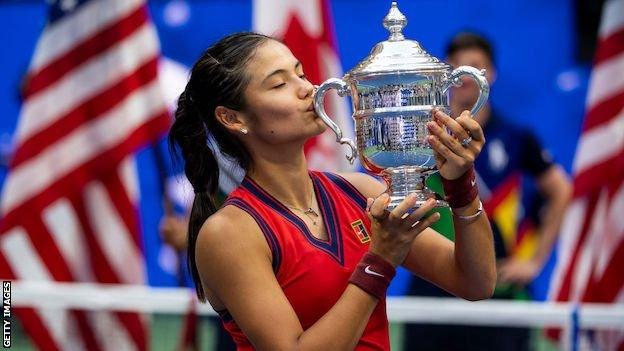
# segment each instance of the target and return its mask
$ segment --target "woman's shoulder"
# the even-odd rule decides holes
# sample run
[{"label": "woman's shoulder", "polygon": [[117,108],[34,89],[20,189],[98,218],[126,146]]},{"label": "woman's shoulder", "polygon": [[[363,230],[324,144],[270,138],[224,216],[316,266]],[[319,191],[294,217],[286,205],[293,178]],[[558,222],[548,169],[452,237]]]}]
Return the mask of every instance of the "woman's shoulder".
[{"label": "woman's shoulder", "polygon": [[271,271],[271,251],[254,220],[244,211],[234,206],[226,205],[208,218],[201,227],[196,241],[195,254],[197,265],[201,280],[210,302],[215,309],[219,310],[225,308],[222,297],[224,286],[229,284],[223,281],[236,282],[231,284],[235,285],[241,282],[229,278],[243,276],[256,275],[257,270],[267,269]]},{"label": "woman's shoulder", "polygon": [[361,194],[367,198],[375,198],[386,190],[386,185],[384,182],[365,173],[359,172],[345,172],[343,173],[338,173],[338,175],[342,177],[357,189]]},{"label": "woman's shoulder", "polygon": [[244,211],[236,206],[233,206],[226,203],[213,214],[209,216],[204,225],[210,227],[217,227],[220,229],[226,229],[232,224],[232,220],[241,215]]},{"label": "woman's shoulder", "polygon": [[262,238],[255,232],[261,232],[254,219],[245,211],[235,206],[227,205],[221,208],[207,219],[202,226],[199,232],[198,240],[209,246],[215,245],[221,247],[229,243],[237,245],[241,242],[246,241],[252,243],[257,239]]}]

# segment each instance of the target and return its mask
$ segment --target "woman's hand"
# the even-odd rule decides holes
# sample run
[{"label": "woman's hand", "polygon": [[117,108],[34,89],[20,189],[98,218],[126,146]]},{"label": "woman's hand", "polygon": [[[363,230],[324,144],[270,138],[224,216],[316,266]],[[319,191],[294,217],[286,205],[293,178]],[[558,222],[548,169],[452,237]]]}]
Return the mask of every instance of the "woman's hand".
[{"label": "woman's hand", "polygon": [[433,149],[436,161],[436,165],[442,177],[449,180],[458,178],[471,168],[478,154],[480,153],[485,142],[485,138],[481,126],[471,116],[469,111],[464,111],[456,120],[438,110],[434,110],[433,115],[434,121],[428,122],[427,126],[431,135],[427,136],[427,140]]},{"label": "woman's hand", "polygon": [[375,199],[369,198],[367,206],[369,218],[371,219],[371,223],[372,237],[369,251],[380,256],[396,267],[402,264],[410,250],[413,241],[419,233],[434,223],[440,218],[440,214],[436,212],[425,218],[423,218],[429,211],[435,207],[435,199],[430,199],[419,208],[410,213],[416,202],[416,196],[411,194],[395,208],[391,211],[386,210],[387,206],[390,201],[390,197],[386,192]]}]

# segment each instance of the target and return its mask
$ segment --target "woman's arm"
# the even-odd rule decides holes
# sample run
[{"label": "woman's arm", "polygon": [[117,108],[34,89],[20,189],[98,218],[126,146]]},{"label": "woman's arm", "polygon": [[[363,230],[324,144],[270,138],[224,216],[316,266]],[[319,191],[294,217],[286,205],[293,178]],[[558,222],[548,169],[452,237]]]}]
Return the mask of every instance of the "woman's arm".
[{"label": "woman's arm", "polygon": [[[489,298],[493,293],[496,277],[492,235],[489,223],[485,215],[480,215],[476,219],[469,221],[454,219],[455,239],[454,243],[433,230],[424,232],[415,239],[410,253],[402,265],[412,272],[457,296],[471,301]],[[479,206],[478,197],[469,205],[461,209],[455,209],[454,213],[467,215],[476,213]]]},{"label": "woman's arm", "polygon": [[427,139],[434,151],[436,166],[443,180],[447,200],[454,215],[455,247],[452,261],[455,265],[449,278],[462,297],[472,300],[489,298],[493,293],[496,282],[496,269],[492,230],[479,198],[474,175],[474,162],[485,144],[485,137],[481,126],[473,119],[468,111],[464,111],[458,118],[454,119],[437,109],[434,113],[434,121],[426,123],[430,133]]},{"label": "woman's arm", "polygon": [[[490,285],[495,276],[491,270],[488,251],[493,250],[493,244],[490,228],[486,216],[479,216],[476,221],[469,223],[455,220],[456,242],[452,242],[431,228],[424,229],[413,241],[410,251],[402,265],[412,273],[459,297],[471,300],[485,299],[491,296],[494,287]],[[358,189],[366,198],[375,198],[385,191],[386,185],[372,177],[362,173],[347,173],[341,175]],[[474,203],[461,210],[466,213],[476,213],[478,206],[477,198]]]},{"label": "woman's arm", "polygon": [[[453,209],[456,238],[454,243],[432,229],[428,228],[422,231],[413,242],[410,251],[402,265],[415,274],[431,282],[457,296],[470,300],[488,299],[493,292],[496,279],[495,259],[491,227],[484,213],[471,220],[462,220],[457,216],[469,216],[478,212],[480,202],[478,197],[465,206]],[[460,134],[459,128],[468,130],[476,142],[463,150],[457,139],[449,135],[443,128],[432,126],[430,133],[436,138],[430,142],[436,152],[438,167],[443,177],[458,178],[469,169],[481,149],[484,140],[481,128],[465,113],[455,121],[443,114],[436,117],[440,124],[444,125]],[[385,190],[385,185],[371,177],[360,173],[343,174],[365,197],[376,197]]]}]

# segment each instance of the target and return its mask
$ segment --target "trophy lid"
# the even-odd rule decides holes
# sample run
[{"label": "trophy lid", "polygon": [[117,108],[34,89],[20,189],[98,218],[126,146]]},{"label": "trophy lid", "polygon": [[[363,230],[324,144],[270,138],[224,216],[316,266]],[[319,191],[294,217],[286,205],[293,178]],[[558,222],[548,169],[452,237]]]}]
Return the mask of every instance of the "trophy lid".
[{"label": "trophy lid", "polygon": [[388,40],[376,44],[369,55],[345,75],[345,79],[354,78],[361,78],[381,74],[414,72],[425,71],[429,72],[434,71],[449,71],[451,67],[425,51],[417,41],[405,39],[402,30],[407,24],[407,19],[399,10],[396,1],[393,1],[390,9],[383,22],[384,26],[390,33]]}]

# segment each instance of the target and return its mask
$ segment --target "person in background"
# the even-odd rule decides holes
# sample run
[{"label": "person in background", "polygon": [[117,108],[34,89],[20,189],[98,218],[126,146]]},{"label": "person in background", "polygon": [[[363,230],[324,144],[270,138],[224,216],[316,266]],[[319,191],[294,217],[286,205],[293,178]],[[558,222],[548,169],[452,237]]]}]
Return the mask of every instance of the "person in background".
[{"label": "person in background", "polygon": [[[566,207],[571,197],[572,186],[563,168],[555,162],[533,133],[509,122],[499,110],[494,110],[488,102],[474,117],[483,129],[487,142],[475,164],[479,192],[493,229],[498,273],[497,286],[493,297],[507,299],[530,298],[526,287],[540,272],[552,252]],[[521,328],[492,328],[467,326],[413,325],[405,327],[405,350],[527,350],[529,346],[529,330]],[[495,83],[497,74],[492,46],[485,38],[475,33],[464,32],[458,34],[450,41],[446,51],[448,63],[455,67],[466,65],[486,70],[486,77],[491,87]],[[451,114],[471,108],[477,99],[479,91],[475,81],[465,78],[461,87],[452,89]],[[530,176],[542,200],[540,210],[521,207],[523,176]],[[415,276],[408,294],[423,296],[449,296],[445,292]],[[529,218],[521,219],[522,212]]]},{"label": "person in background", "polygon": [[162,240],[173,248],[178,252],[186,251],[187,246],[187,242],[188,218],[183,216],[167,215],[161,219],[160,227],[159,228]]},{"label": "person in background", "polygon": [[[491,105],[487,104],[474,118],[482,127],[489,142],[484,149],[482,155],[475,163],[480,182],[480,194],[487,202],[495,196],[499,187],[519,172],[532,178],[540,195],[544,200],[540,213],[538,226],[535,230],[539,237],[536,247],[529,256],[524,259],[515,255],[514,247],[505,246],[506,259],[499,263],[499,281],[524,285],[529,283],[536,277],[549,257],[558,233],[565,210],[572,194],[572,185],[567,175],[561,166],[554,162],[550,154],[540,143],[533,133],[511,123],[498,111],[493,110]],[[486,75],[490,85],[494,85],[496,78],[496,68],[494,64],[494,56],[491,44],[485,38],[473,33],[460,33],[450,43],[447,50],[448,62],[454,66],[468,65],[486,70]],[[461,87],[454,89],[451,105],[452,112],[461,111],[471,106],[476,100],[478,90],[472,80],[466,79]]]}]

